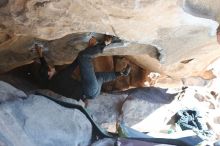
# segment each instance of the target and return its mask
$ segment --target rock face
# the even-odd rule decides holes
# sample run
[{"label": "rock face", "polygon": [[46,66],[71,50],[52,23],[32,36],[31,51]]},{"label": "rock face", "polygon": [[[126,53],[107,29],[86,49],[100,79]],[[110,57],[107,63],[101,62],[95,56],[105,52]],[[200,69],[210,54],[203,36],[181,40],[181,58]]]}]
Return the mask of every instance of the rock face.
[{"label": "rock face", "polygon": [[1,82],[0,84],[1,86],[0,90],[5,89],[7,88],[7,96],[11,96],[13,91],[14,98],[17,94],[16,100],[3,102],[0,106],[0,116],[1,120],[0,125],[0,145],[3,146],[5,145],[10,146],[14,145],[19,146],[41,146],[43,145],[58,146],[62,145],[85,146],[89,144],[91,138],[92,130],[91,123],[87,119],[81,112],[77,110],[67,109],[58,105],[42,96],[30,95],[26,99],[18,98],[26,95],[22,92],[14,92],[16,89],[5,83]]},{"label": "rock face", "polygon": [[[214,0],[208,0],[204,1],[200,0],[175,0],[167,2],[160,0],[139,0],[119,1],[115,0],[105,1],[100,0],[90,1],[66,0],[65,1],[59,0],[54,1],[44,0],[1,0],[0,5],[0,56],[1,54],[0,72],[4,72],[16,67],[29,63],[36,57],[36,54],[30,53],[30,49],[37,40],[44,43],[47,49],[46,56],[49,62],[53,64],[62,64],[71,62],[78,52],[86,47],[82,42],[86,43],[92,35],[108,33],[117,36],[121,39],[129,42],[122,45],[123,51],[119,51],[119,46],[110,51],[105,54],[131,55],[130,59],[144,68],[154,71],[163,73],[170,76],[179,78],[191,76],[199,76],[213,60],[219,57],[220,51],[215,39],[215,30],[220,20],[220,4]],[[152,57],[148,53],[152,50],[160,55],[158,58]]]},{"label": "rock face", "polygon": [[[219,20],[219,11],[217,3],[214,4],[215,0],[209,0],[205,2],[199,0],[195,1],[186,0],[182,1],[176,0],[170,2],[166,2],[159,0],[153,1],[149,0],[145,1],[137,1],[135,0],[120,2],[113,0],[106,2],[100,0],[92,1],[73,1],[69,0],[63,1],[59,0],[55,1],[29,0],[16,0],[18,1],[10,0],[3,0],[1,4],[2,20],[2,26],[11,26],[10,28],[6,28],[6,30],[14,32],[17,34],[24,34],[44,39],[50,40],[63,37],[64,36],[71,33],[82,32],[96,32],[109,33],[117,35],[127,39],[142,42],[151,42],[161,34],[158,30],[161,31],[165,28],[172,28],[194,23],[201,24],[198,17],[196,22],[191,22],[197,18],[187,16],[187,12],[194,15],[211,19]],[[193,20],[188,20],[189,17]],[[182,15],[186,16],[178,17]]]},{"label": "rock face", "polygon": [[152,88],[143,88],[135,89],[132,91],[130,91],[129,95],[124,102],[122,107],[121,109],[121,113],[124,121],[128,126],[132,126],[138,123],[143,120],[159,108],[165,105],[170,103],[174,100],[175,94],[169,94],[165,92],[168,90],[164,89],[151,87]]},{"label": "rock face", "polygon": [[144,88],[132,89],[125,92],[120,93],[119,95],[109,94],[103,94],[94,99],[89,102],[88,108],[92,115],[94,120],[102,127],[107,129],[108,131],[115,132],[116,130],[116,124],[117,122],[121,122],[123,121],[126,125],[130,127],[136,125],[147,117],[152,114],[153,115],[155,111],[161,107],[165,106],[172,102],[173,101],[176,94],[170,94],[165,92],[168,90],[164,89],[151,87],[148,87]]},{"label": "rock face", "polygon": [[2,81],[0,81],[0,103],[6,101],[13,100],[19,98],[27,98],[27,95],[22,91],[15,88],[9,84]]},{"label": "rock face", "polygon": [[[140,131],[157,132],[163,132],[168,130],[169,128],[167,124],[171,117],[178,111],[186,108],[188,109],[192,109],[196,108],[203,113],[204,113],[208,123],[213,131],[215,136],[219,139],[219,94],[203,87],[190,87],[180,94],[178,99],[173,97],[177,94],[168,94],[167,90],[153,87],[147,87],[145,88],[134,89],[118,94],[102,94],[89,102],[88,109],[96,123],[110,131],[115,132],[116,122],[122,120],[129,126]],[[1,103],[0,106],[0,116],[1,120],[0,125],[0,144],[3,145],[50,145],[87,145],[89,144],[92,132],[92,128],[90,123],[80,111],[76,110],[67,109],[58,105],[42,96],[32,95],[28,95],[6,83],[1,81],[0,86]],[[55,94],[48,90],[41,90],[42,93],[67,102],[75,103],[76,101]],[[93,145],[111,145],[115,142],[110,139],[106,139],[95,143]],[[7,98],[8,96],[14,98]]]},{"label": "rock face", "polygon": [[120,108],[123,102],[127,96],[125,95],[115,95],[107,94],[103,94],[92,100],[90,101],[88,107],[88,108],[97,124],[98,124],[104,128],[108,129],[108,131],[115,132],[116,128],[115,126],[116,126],[117,119],[119,118],[120,112]]},{"label": "rock face", "polygon": [[100,140],[92,144],[91,146],[114,146],[115,140],[114,139],[106,138],[101,140]]}]

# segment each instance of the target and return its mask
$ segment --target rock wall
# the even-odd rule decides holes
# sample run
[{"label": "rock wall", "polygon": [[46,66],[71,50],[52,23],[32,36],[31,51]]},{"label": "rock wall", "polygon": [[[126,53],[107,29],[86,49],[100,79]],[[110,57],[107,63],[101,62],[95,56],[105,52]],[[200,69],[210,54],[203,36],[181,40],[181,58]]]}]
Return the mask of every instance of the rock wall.
[{"label": "rock wall", "polygon": [[[59,64],[70,63],[75,57],[80,50],[84,49],[88,40],[92,35],[109,34],[114,35],[127,42],[115,47],[114,45],[103,55],[112,55],[116,54],[123,55],[131,55],[129,58],[142,67],[149,70],[162,73],[176,78],[180,78],[192,76],[199,76],[206,68],[210,63],[219,57],[220,51],[215,38],[215,30],[220,20],[219,3],[214,0],[175,0],[167,2],[160,0],[135,0],[123,1],[111,0],[107,1],[97,0],[82,1],[74,0],[58,0],[54,1],[48,0],[2,0],[0,4],[0,56],[1,54],[0,72],[4,72],[19,66],[30,63],[37,55],[30,52],[31,48],[36,41],[39,41],[45,45],[46,49],[46,56],[49,62],[53,64]],[[160,55],[157,59],[149,55],[152,50]],[[185,60],[190,60],[187,64]]]}]

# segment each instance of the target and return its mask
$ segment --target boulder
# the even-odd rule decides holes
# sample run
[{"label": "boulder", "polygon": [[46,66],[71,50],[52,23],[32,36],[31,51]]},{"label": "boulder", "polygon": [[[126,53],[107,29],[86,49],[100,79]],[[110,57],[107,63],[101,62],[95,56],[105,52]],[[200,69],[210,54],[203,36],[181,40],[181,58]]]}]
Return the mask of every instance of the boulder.
[{"label": "boulder", "polygon": [[126,94],[119,95],[109,94],[102,94],[92,100],[89,100],[89,103],[87,108],[91,114],[95,122],[101,126],[103,128],[107,129],[108,131],[115,132],[116,130],[116,123],[119,116],[120,110],[121,105],[126,97],[127,97]]},{"label": "boulder", "polygon": [[[1,118],[0,127],[0,145],[6,145],[10,146],[14,145],[19,146],[44,146],[42,145],[55,146],[65,145],[80,146],[78,145],[84,146],[89,145],[92,134],[92,128],[91,124],[87,119],[84,114],[77,110],[65,108],[42,96],[35,95],[31,94],[26,99],[16,98],[18,99],[2,102],[0,105],[0,120]],[[3,93],[7,93],[3,96],[11,96],[13,91],[13,96],[16,97],[24,96],[24,93],[12,87],[6,83],[0,81],[0,85],[3,86],[4,84],[4,88],[0,88],[1,94],[6,87],[10,87]]]},{"label": "boulder", "polygon": [[133,126],[137,124],[143,120],[147,117],[152,114],[159,108],[163,106],[172,102],[173,101],[176,94],[172,94],[166,93],[167,89],[158,88],[152,87],[146,87],[142,88],[132,89],[131,90],[127,92],[129,92],[128,96],[124,102],[121,109],[121,115],[123,119],[123,122],[129,126],[129,127]]},{"label": "boulder", "polygon": [[23,91],[19,90],[7,83],[2,81],[0,81],[0,103],[6,101],[11,100],[15,100],[21,98],[27,98],[27,96]]},{"label": "boulder", "polygon": [[[167,105],[173,101],[176,94],[172,94],[166,93],[167,89],[158,88],[152,87],[146,87],[144,88],[139,88],[127,90],[128,91],[119,92],[116,94],[104,94],[104,93],[92,100],[89,100],[89,103],[87,108],[89,112],[92,116],[95,122],[101,126],[101,127],[106,129],[111,132],[115,132],[116,130],[116,123],[121,121],[122,119],[124,123],[130,127],[136,125],[143,120],[149,116],[154,114],[154,112],[158,109]],[[141,131],[138,127],[137,129]]]}]

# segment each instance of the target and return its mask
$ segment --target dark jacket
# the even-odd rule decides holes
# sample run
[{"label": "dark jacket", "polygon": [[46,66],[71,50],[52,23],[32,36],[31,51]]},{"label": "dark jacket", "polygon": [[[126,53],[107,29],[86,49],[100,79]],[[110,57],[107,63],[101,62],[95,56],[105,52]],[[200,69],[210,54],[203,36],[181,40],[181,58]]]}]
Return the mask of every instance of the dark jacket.
[{"label": "dark jacket", "polygon": [[41,65],[40,66],[38,74],[37,82],[39,83],[41,87],[46,88],[47,88],[49,80],[48,72],[49,68],[49,67],[44,57],[41,57],[40,60]]},{"label": "dark jacket", "polygon": [[49,80],[48,72],[49,68],[49,67],[44,57],[42,57],[40,58],[41,66],[39,70],[39,76],[40,74],[39,83],[45,88],[47,88],[53,91],[66,97],[73,98],[77,100],[80,100],[82,97],[82,87],[80,81],[73,79],[72,76],[73,71],[74,71],[78,64],[78,59],[76,58],[73,62],[73,63],[69,65],[64,69],[53,76],[52,79]]},{"label": "dark jacket", "polygon": [[59,73],[54,75],[53,77],[49,82],[48,88],[53,91],[66,97],[73,98],[77,100],[79,100],[81,99],[83,94],[82,90],[82,86],[80,81],[73,79],[71,75],[70,76],[66,69],[62,70],[64,71],[59,72]]}]

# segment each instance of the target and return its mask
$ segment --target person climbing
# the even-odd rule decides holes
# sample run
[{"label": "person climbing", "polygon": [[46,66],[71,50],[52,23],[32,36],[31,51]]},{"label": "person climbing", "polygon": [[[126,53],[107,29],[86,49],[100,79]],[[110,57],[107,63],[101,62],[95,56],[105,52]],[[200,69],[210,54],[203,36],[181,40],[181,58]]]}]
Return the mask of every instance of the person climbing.
[{"label": "person climbing", "polygon": [[[77,100],[81,100],[85,102],[88,100],[86,99],[92,99],[99,95],[101,91],[102,84],[109,81],[115,80],[117,77],[122,76],[128,76],[130,72],[131,68],[129,64],[121,71],[119,72],[96,72],[94,71],[94,67],[92,63],[92,59],[96,57],[96,55],[102,53],[105,47],[105,46],[109,45],[112,41],[112,36],[106,35],[104,37],[104,42],[96,44],[96,40],[95,37],[92,37],[89,42],[89,44],[87,48],[79,52],[79,53],[75,60],[61,71],[60,71],[53,75],[50,79],[48,75],[48,77],[49,83],[48,88],[55,92],[64,96],[73,98]],[[72,74],[75,69],[78,65],[79,67],[81,79],[80,81],[72,78]],[[45,65],[45,62],[41,62],[44,63]]]},{"label": "person climbing", "polygon": [[217,41],[220,45],[220,25],[219,25],[216,31],[217,39]]}]

